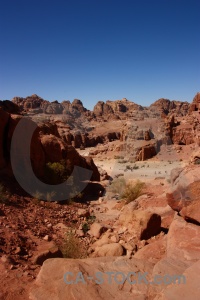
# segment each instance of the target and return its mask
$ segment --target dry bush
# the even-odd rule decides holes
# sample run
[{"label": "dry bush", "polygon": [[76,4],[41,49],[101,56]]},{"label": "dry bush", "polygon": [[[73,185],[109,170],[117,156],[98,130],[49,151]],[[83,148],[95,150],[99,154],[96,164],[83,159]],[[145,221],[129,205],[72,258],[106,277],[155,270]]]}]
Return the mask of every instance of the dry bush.
[{"label": "dry bush", "polygon": [[115,179],[114,179],[111,184],[109,188],[109,192],[110,191],[114,193],[119,194],[121,197],[122,195],[123,194],[126,187],[126,182],[124,178],[125,177],[120,177]]},{"label": "dry bush", "polygon": [[129,203],[132,201],[133,201],[143,194],[144,192],[145,183],[138,180],[135,184],[131,184],[131,183],[126,184],[125,189],[122,195],[122,198],[126,199],[126,202]]},{"label": "dry bush", "polygon": [[87,257],[87,252],[83,245],[77,236],[72,231],[68,231],[70,232],[67,232],[62,246],[61,245],[61,250],[64,258],[72,258],[76,259],[79,258],[83,258]]}]

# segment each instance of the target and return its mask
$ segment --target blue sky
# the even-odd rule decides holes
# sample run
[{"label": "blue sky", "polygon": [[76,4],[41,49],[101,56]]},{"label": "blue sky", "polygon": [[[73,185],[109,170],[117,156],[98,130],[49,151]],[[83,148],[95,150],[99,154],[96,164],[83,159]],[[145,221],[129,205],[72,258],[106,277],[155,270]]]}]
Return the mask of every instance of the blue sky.
[{"label": "blue sky", "polygon": [[196,92],[200,91],[200,25],[199,18],[200,0],[123,0],[64,0],[0,0],[0,99],[11,99],[15,96],[25,97],[35,93],[48,100],[72,100],[76,98],[81,99],[87,108],[92,109],[98,100],[116,100],[125,97],[130,100],[143,105],[148,105],[161,97],[191,102]]}]

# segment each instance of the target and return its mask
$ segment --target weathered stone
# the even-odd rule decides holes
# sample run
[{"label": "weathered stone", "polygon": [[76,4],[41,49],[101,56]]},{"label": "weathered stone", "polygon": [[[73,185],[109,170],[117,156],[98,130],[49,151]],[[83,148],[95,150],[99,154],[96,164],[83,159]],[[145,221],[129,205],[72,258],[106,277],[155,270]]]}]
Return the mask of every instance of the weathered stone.
[{"label": "weathered stone", "polygon": [[[148,288],[148,285],[144,282],[132,284],[130,282],[136,279],[134,276],[130,276],[129,282],[127,279],[123,284],[118,283],[124,281],[120,274],[116,278],[115,276],[117,272],[123,272],[126,276],[130,272],[138,273],[139,272],[143,273],[147,272],[147,280],[150,280],[153,265],[145,261],[136,259],[130,259],[126,257],[102,257],[100,258],[78,259],[50,259],[45,261],[32,288],[30,295],[30,300],[43,300],[45,299],[60,300],[70,299],[83,300],[83,295],[87,295],[87,300],[101,300],[105,299],[126,300],[138,299],[139,300],[145,300]],[[99,276],[97,279],[97,272],[101,272],[103,278],[103,282],[101,281]],[[105,272],[114,272],[109,282],[108,274]],[[73,281],[73,284],[67,284],[67,281]],[[67,275],[67,272],[72,272]]]},{"label": "weathered stone", "polygon": [[92,257],[96,257],[111,256],[122,256],[124,253],[124,248],[118,243],[108,243],[110,244],[105,244],[100,247],[98,247],[96,248],[94,253],[92,253]]}]

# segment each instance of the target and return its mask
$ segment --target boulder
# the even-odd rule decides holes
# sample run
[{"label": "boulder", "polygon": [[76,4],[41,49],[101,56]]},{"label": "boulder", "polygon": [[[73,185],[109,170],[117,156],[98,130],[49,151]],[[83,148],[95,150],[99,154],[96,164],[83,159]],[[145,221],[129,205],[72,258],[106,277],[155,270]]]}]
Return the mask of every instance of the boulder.
[{"label": "boulder", "polygon": [[124,253],[124,248],[118,243],[108,243],[110,244],[105,244],[100,247],[97,247],[94,252],[93,254],[92,252],[92,257],[96,257],[113,256],[122,256]]},{"label": "boulder", "polygon": [[104,232],[108,229],[107,228],[99,223],[95,222],[90,226],[90,230],[88,231],[88,235],[89,234],[94,237],[97,238],[99,238],[103,232]]},{"label": "boulder", "polygon": [[[30,294],[30,300],[43,300],[45,299],[60,300],[72,299],[81,300],[85,297],[89,300],[101,300],[105,299],[126,300],[130,300],[134,299],[143,300],[147,299],[146,295],[148,289],[148,285],[144,280],[137,281],[138,276],[134,276],[134,274],[142,273],[147,273],[147,280],[150,280],[153,265],[144,260],[130,259],[123,257],[105,257],[81,259],[49,259],[44,262],[41,268],[36,280],[33,285]],[[133,275],[128,276],[130,271]],[[111,272],[110,276],[107,272]],[[130,284],[132,280],[134,284]]]},{"label": "boulder", "polygon": [[171,187],[169,191],[166,195],[168,204],[170,205],[172,209],[179,212],[184,218],[193,222],[200,222],[199,213],[199,203],[200,181],[200,166],[196,165],[197,166],[189,166],[183,169],[176,169],[172,171],[171,176]]},{"label": "boulder", "polygon": [[135,233],[137,237],[141,240],[146,240],[160,233],[161,227],[161,217],[157,214],[150,212],[146,210],[130,210],[127,214],[127,209],[125,209],[119,217],[119,218],[118,222],[123,226],[128,226],[129,224],[129,228],[132,227],[132,230],[129,229],[129,232]]},{"label": "boulder", "polygon": [[150,262],[155,263],[156,263],[162,259],[165,256],[167,243],[166,242],[166,236],[163,237],[157,241],[155,241],[147,245],[140,249],[135,253],[134,257],[140,259],[145,259]]},{"label": "boulder", "polygon": [[189,261],[190,262],[195,262],[200,259],[200,227],[194,224],[189,223],[185,221],[182,217],[176,215],[175,218],[171,224],[169,228],[169,231],[167,235],[167,257],[169,257],[175,260],[179,260],[185,262]]},{"label": "boulder", "polygon": [[199,283],[200,275],[199,277],[200,271],[200,260],[199,260],[191,266],[186,269],[182,275],[183,275],[180,279],[180,284],[177,280],[177,284],[172,284],[167,286],[161,291],[162,292],[153,299],[157,300],[175,300],[173,299],[179,300],[198,299],[199,299],[200,292]]}]

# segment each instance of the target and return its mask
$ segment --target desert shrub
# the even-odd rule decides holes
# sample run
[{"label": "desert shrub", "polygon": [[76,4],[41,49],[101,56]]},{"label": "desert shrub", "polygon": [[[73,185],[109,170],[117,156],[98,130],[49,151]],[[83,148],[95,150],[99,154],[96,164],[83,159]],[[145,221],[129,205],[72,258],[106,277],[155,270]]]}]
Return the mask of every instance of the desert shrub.
[{"label": "desert shrub", "polygon": [[46,195],[46,200],[50,202],[50,201],[54,201],[53,200],[56,195],[56,193],[54,192],[48,192]]},{"label": "desert shrub", "polygon": [[86,222],[82,225],[82,229],[85,234],[90,230],[90,227],[93,222],[94,224],[94,222],[96,218],[96,216],[92,215],[91,215],[86,218]]},{"label": "desert shrub", "polygon": [[111,184],[109,188],[109,192],[110,190],[111,192],[119,194],[121,197],[123,193],[126,186],[126,182],[124,178],[125,177],[120,177],[115,179],[114,179]]},{"label": "desert shrub", "polygon": [[90,226],[87,222],[82,225],[82,229],[85,234],[87,233],[88,230],[89,232]]},{"label": "desert shrub", "polygon": [[194,162],[194,164],[198,164],[196,165],[200,164],[200,159],[196,159]]},{"label": "desert shrub", "polygon": [[65,234],[65,238],[62,247],[61,245],[61,250],[64,258],[76,258],[74,259],[80,258],[84,258],[87,256],[87,252],[84,248],[81,242],[77,236],[71,231],[70,231]]},{"label": "desert shrub", "polygon": [[126,165],[126,169],[128,170],[132,170],[132,167],[130,165]]},{"label": "desert shrub", "polygon": [[8,194],[6,192],[5,188],[1,183],[0,185],[0,203],[6,203],[8,200]]},{"label": "desert shrub", "polygon": [[43,195],[44,197],[43,193],[42,193],[37,190],[36,191],[33,195],[33,196],[36,200],[40,200],[43,199]]},{"label": "desert shrub", "polygon": [[129,162],[126,160],[119,160],[118,163],[122,163],[121,164]]},{"label": "desert shrub", "polygon": [[124,156],[116,155],[113,157],[116,159],[124,159]]},{"label": "desert shrub", "polygon": [[[69,184],[71,190],[69,196],[68,202],[70,203],[83,198],[84,194],[83,192],[79,193],[76,184],[74,183],[74,179],[71,175],[72,169],[70,165],[64,160],[59,161],[61,162],[49,162],[46,164],[45,171],[45,176],[44,181],[49,184],[54,185],[60,184],[66,181],[67,181],[68,186]],[[46,196],[47,201],[57,200],[56,199],[56,194],[53,192],[49,193],[47,193]],[[36,193],[36,198],[40,196],[40,195]]]},{"label": "desert shrub", "polygon": [[135,159],[129,159],[129,163],[132,163],[130,164],[135,163]]},{"label": "desert shrub", "polygon": [[135,184],[131,184],[131,183],[126,184],[125,188],[122,194],[122,198],[125,198],[127,203],[133,201],[143,194],[144,186],[145,188],[145,183],[138,180]]},{"label": "desert shrub", "polygon": [[46,164],[45,171],[45,181],[50,184],[58,184],[64,182],[69,177],[70,173],[70,171],[67,166],[65,161],[63,160],[59,161],[61,162],[52,162],[54,163],[49,162]]},{"label": "desert shrub", "polygon": [[131,168],[134,169],[136,169],[134,170],[139,169],[139,166],[135,165]]}]

